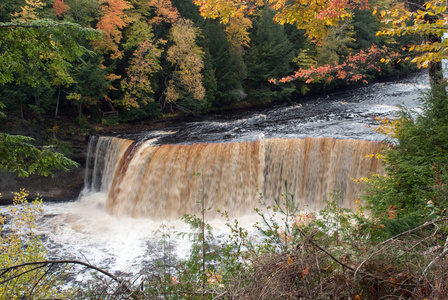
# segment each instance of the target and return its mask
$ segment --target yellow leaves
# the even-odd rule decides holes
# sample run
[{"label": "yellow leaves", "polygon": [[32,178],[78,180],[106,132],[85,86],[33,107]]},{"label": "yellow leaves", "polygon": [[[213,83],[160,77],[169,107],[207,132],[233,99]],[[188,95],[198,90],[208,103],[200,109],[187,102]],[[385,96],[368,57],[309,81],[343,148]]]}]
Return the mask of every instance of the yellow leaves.
[{"label": "yellow leaves", "polygon": [[357,183],[360,183],[364,182],[366,183],[370,181],[370,178],[366,177],[361,177],[360,179],[352,178],[350,179],[353,181]]},{"label": "yellow leaves", "polygon": [[36,10],[41,9],[46,5],[40,0],[27,0],[25,1],[26,5],[22,7],[21,8],[21,12],[17,12],[12,15],[18,20],[25,21],[35,20],[38,19],[38,14],[37,16]]},{"label": "yellow leaves", "polygon": [[369,154],[364,156],[367,158],[375,158],[379,160],[383,158],[383,155],[380,153],[376,153],[374,154]]},{"label": "yellow leaves", "polygon": [[[219,18],[222,23],[227,24],[231,22],[233,18],[243,19],[250,15],[254,14],[261,8],[268,6],[277,12],[274,17],[275,22],[282,25],[286,23],[293,24],[299,28],[306,30],[306,35],[310,37],[313,41],[321,41],[328,33],[328,27],[337,26],[341,20],[352,18],[352,6],[343,1],[316,0],[312,1],[306,0],[289,1],[283,0],[269,0],[265,1],[259,0],[250,1],[242,0],[228,0],[224,1],[206,0],[192,0],[199,8],[200,12],[203,17],[216,19]],[[362,9],[368,7],[363,4],[360,0],[357,5]]]},{"label": "yellow leaves", "polygon": [[446,11],[446,6],[438,6],[435,10],[435,14],[439,14]]},{"label": "yellow leaves", "polygon": [[396,119],[390,119],[386,117],[384,118],[380,118],[378,117],[374,119],[381,124],[378,127],[374,128],[374,131],[380,133],[387,135],[393,138],[397,137],[396,136],[396,132],[401,123],[401,121]]},{"label": "yellow leaves", "polygon": [[249,18],[243,17],[233,17],[229,22],[226,27],[225,31],[226,33],[227,39],[232,47],[237,48],[241,46],[249,46],[250,39],[248,30],[252,27],[252,23]]},{"label": "yellow leaves", "polygon": [[68,100],[71,100],[76,102],[81,100],[82,99],[82,95],[78,93],[70,93],[67,97]]},{"label": "yellow leaves", "polygon": [[434,37],[439,37],[441,41],[423,42],[420,44],[410,46],[407,50],[413,53],[413,57],[411,61],[421,68],[425,68],[429,66],[431,62],[438,62],[445,58],[448,51],[448,42],[442,39],[443,35],[446,30],[448,23],[448,18],[446,14],[447,8],[446,2],[437,0],[426,1],[421,10],[411,11],[404,6],[397,6],[393,9],[385,10],[381,11],[381,22],[386,25],[384,29],[376,33],[377,36],[388,35],[388,36],[419,35],[430,35]]},{"label": "yellow leaves", "polygon": [[148,38],[143,42],[142,42],[134,52],[128,69],[127,70],[128,76],[121,83],[122,89],[126,91],[124,99],[123,99],[125,107],[138,107],[142,104],[146,104],[154,100],[153,95],[154,93],[151,82],[153,74],[157,72],[161,67],[159,62],[159,58],[162,54],[162,50],[155,46],[150,38]]},{"label": "yellow leaves", "polygon": [[202,76],[201,72],[204,66],[203,61],[203,52],[201,48],[196,45],[196,37],[200,34],[200,29],[196,28],[191,20],[183,19],[179,19],[174,25],[171,30],[171,38],[175,44],[167,50],[167,58],[173,66],[177,66],[176,70],[173,77],[170,81],[165,94],[167,101],[177,101],[184,93],[192,93],[195,99],[200,100],[204,98],[205,94],[205,89],[202,84]]},{"label": "yellow leaves", "polygon": [[[14,194],[13,206],[7,208],[5,213],[8,219],[8,234],[0,235],[0,268],[3,268],[23,263],[35,261],[41,261],[46,259],[46,254],[45,249],[37,236],[33,232],[36,219],[42,209],[42,201],[38,199],[29,204],[27,200],[28,193],[23,190]],[[21,275],[16,278],[12,278],[10,284],[6,283],[0,285],[0,292],[2,299],[21,299],[24,294],[33,299],[67,298],[57,289],[61,286],[58,278],[53,277],[46,272],[44,268],[37,268],[31,266],[20,269]],[[6,273],[4,279],[9,278]],[[0,226],[4,222],[0,220]]]}]

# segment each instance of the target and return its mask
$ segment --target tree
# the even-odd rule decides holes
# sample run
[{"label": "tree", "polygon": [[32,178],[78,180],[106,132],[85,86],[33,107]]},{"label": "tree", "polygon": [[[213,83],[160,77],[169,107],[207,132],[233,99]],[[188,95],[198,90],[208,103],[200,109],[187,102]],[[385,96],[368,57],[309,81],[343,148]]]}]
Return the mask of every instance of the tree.
[{"label": "tree", "polygon": [[127,0],[104,0],[102,7],[103,14],[100,19],[96,27],[103,32],[103,40],[96,42],[97,48],[102,51],[111,53],[111,58],[114,59],[121,58],[123,54],[119,47],[122,36],[122,29],[130,23],[124,11],[133,7]]},{"label": "tree", "polygon": [[[26,200],[27,194],[23,191],[19,193],[15,193],[13,206],[7,208],[9,213],[7,217],[3,215],[0,218],[0,229],[2,233],[0,237],[0,267],[3,271],[0,276],[2,283],[0,286],[0,298],[5,299],[36,298],[40,299],[57,298],[67,296],[61,292],[59,287],[62,283],[64,278],[60,276],[54,276],[47,270],[43,268],[36,268],[33,266],[28,266],[23,269],[23,274],[19,276],[17,272],[5,273],[4,269],[11,266],[45,260],[46,250],[34,231],[36,218],[42,210],[41,206],[42,204],[41,200],[37,200],[30,203]],[[9,228],[5,226],[8,222]]]},{"label": "tree", "polygon": [[216,92],[213,99],[213,105],[220,107],[232,104],[240,100],[239,94],[235,91],[242,88],[242,81],[239,75],[240,70],[236,70],[235,65],[236,63],[234,57],[231,56],[229,43],[227,39],[222,25],[214,21],[212,21],[207,23],[203,31],[207,41],[212,67],[215,71],[216,81]]},{"label": "tree", "polygon": [[147,38],[137,49],[134,53],[128,69],[128,75],[125,80],[122,81],[122,87],[125,91],[124,104],[129,107],[135,107],[137,108],[150,102],[154,101],[154,92],[151,81],[154,74],[161,69],[159,59],[162,53],[162,50],[152,43],[151,38]]},{"label": "tree", "polygon": [[203,61],[204,52],[196,43],[196,39],[199,32],[199,28],[194,27],[193,21],[180,18],[172,27],[170,37],[174,44],[167,50],[167,60],[174,66],[174,71],[167,88],[165,92],[167,102],[172,102],[182,98],[191,93],[196,100],[200,100],[204,98],[205,94],[205,90],[202,84],[202,76],[201,72],[204,66]]},{"label": "tree", "polygon": [[93,27],[94,20],[98,19],[102,12],[101,5],[99,1],[84,0],[64,0],[65,3],[69,8],[66,14],[62,15],[64,20],[70,22],[74,22],[84,27]]},{"label": "tree", "polygon": [[[10,22],[0,23],[0,31],[2,35],[0,42],[0,84],[12,82],[19,84],[26,84],[32,87],[42,84],[47,86],[51,85],[51,75],[61,79],[62,73],[67,74],[71,62],[77,59],[83,54],[89,52],[80,42],[86,39],[96,39],[100,33],[91,29],[84,28],[76,24],[64,22],[57,22],[47,19],[38,19],[36,9],[43,5],[39,0],[26,0],[27,5],[23,7],[21,12],[15,15],[16,19]],[[33,139],[28,137],[11,135],[0,133],[0,168],[9,171],[14,172],[23,177],[36,173],[47,176],[51,175],[51,170],[57,168],[67,170],[67,168],[77,164],[58,153],[52,152],[50,147],[40,149],[30,143]],[[0,104],[0,109],[4,106]]]},{"label": "tree", "polygon": [[0,43],[0,84],[14,82],[18,84],[25,83],[31,86],[35,86],[38,84],[48,84],[45,77],[41,74],[48,72],[60,72],[63,70],[67,72],[71,62],[78,58],[89,50],[80,44],[81,40],[98,38],[98,32],[91,29],[84,28],[76,24],[66,22],[62,23],[47,19],[39,19],[30,21],[15,21],[4,23],[0,23],[0,31],[2,35]]},{"label": "tree", "polygon": [[447,187],[448,177],[448,121],[446,117],[448,113],[448,98],[445,92],[446,85],[439,85],[421,98],[422,104],[422,109],[420,113],[408,110],[403,110],[398,120],[382,120],[383,123],[379,130],[394,138],[396,142],[390,141],[386,143],[380,157],[386,168],[386,174],[382,176],[374,176],[368,181],[366,192],[363,198],[367,201],[374,216],[383,218],[391,234],[408,229],[413,225],[417,225],[429,219],[434,219],[442,215],[448,207]]},{"label": "tree", "polygon": [[101,104],[102,101],[109,101],[107,96],[110,86],[110,82],[107,78],[107,69],[101,67],[97,57],[86,59],[72,68],[72,75],[75,81],[76,82],[64,91],[69,94],[65,97],[78,107],[78,117],[81,117],[83,106],[89,106]]},{"label": "tree", "polygon": [[[409,1],[406,6],[404,3],[398,3],[395,7],[382,9],[380,13],[382,23],[384,24],[384,28],[376,34],[380,36],[384,35],[393,37],[406,35],[421,36],[422,38],[413,43],[403,45],[403,50],[407,50],[410,55],[404,59],[416,63],[419,67],[428,68],[431,81],[436,84],[440,83],[441,75],[441,62],[446,56],[448,49],[448,40],[443,38],[448,22],[448,18],[446,12],[447,6],[446,2],[437,0],[432,0],[425,2]],[[376,7],[374,13],[378,12]]]},{"label": "tree", "polygon": [[292,67],[290,64],[295,55],[292,44],[289,40],[285,32],[285,27],[275,23],[272,19],[274,12],[268,8],[261,11],[260,18],[254,24],[255,33],[253,33],[252,46],[246,51],[247,73],[247,77],[244,82],[247,94],[247,101],[254,103],[255,102],[263,103],[281,99],[290,96],[295,90],[292,85],[286,86],[274,86],[267,81],[271,78],[276,78],[292,72]]},{"label": "tree", "polygon": [[368,1],[363,0],[352,2],[348,0],[322,0],[312,1],[304,0],[298,1],[276,0],[252,0],[248,1],[244,0],[215,1],[211,0],[193,0],[194,3],[200,7],[201,14],[205,17],[212,18],[218,18],[225,24],[229,23],[235,18],[244,18],[245,16],[254,14],[259,9],[268,6],[275,10],[274,21],[282,25],[286,23],[295,24],[297,28],[304,29],[307,36],[315,40],[319,40],[327,35],[329,27],[337,25],[339,21],[351,17],[353,8],[358,7],[362,9],[370,7]]},{"label": "tree", "polygon": [[70,9],[70,6],[62,0],[55,0],[53,4],[53,9],[56,16],[62,16],[66,14],[67,14]]},{"label": "tree", "polygon": [[369,49],[361,50],[357,53],[351,53],[340,63],[336,62],[329,64],[310,66],[307,68],[300,68],[291,75],[280,79],[270,79],[270,82],[277,84],[280,83],[286,83],[298,79],[304,79],[306,83],[317,82],[323,80],[325,80],[329,82],[335,79],[343,80],[347,82],[356,82],[361,81],[365,83],[368,71],[381,71],[381,65],[376,64],[379,60],[381,63],[385,62],[384,56],[388,56],[390,60],[394,59],[398,60],[399,53],[392,52],[391,53],[387,47],[379,47],[373,44]]}]

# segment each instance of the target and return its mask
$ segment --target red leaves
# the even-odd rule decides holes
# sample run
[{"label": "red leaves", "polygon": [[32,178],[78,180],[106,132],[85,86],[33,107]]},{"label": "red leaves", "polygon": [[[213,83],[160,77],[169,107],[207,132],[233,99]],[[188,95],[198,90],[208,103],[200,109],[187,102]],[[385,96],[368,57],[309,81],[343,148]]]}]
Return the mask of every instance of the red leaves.
[{"label": "red leaves", "polygon": [[349,1],[347,0],[329,0],[327,4],[329,4],[327,8],[320,11],[317,16],[317,19],[323,20],[328,19],[332,19],[342,17],[346,12],[345,10],[348,6]]},{"label": "red leaves", "polygon": [[[370,49],[362,50],[355,54],[350,53],[350,55],[345,58],[345,62],[340,64],[336,62],[333,63],[315,67],[311,66],[307,69],[299,68],[293,75],[281,78],[278,82],[285,83],[298,79],[304,79],[306,84],[316,81],[324,79],[329,82],[336,78],[342,80],[346,80],[350,82],[356,82],[361,80],[366,83],[366,72],[372,70],[380,72],[381,68],[378,62],[382,56],[395,57],[399,54],[387,51],[389,50],[385,47],[381,48],[373,44]],[[271,78],[268,82],[277,84],[277,80]]]}]

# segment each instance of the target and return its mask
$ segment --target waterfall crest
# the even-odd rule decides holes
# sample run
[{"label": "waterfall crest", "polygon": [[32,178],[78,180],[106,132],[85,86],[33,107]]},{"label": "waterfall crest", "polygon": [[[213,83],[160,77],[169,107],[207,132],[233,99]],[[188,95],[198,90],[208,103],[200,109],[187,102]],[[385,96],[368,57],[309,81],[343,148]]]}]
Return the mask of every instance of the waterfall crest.
[{"label": "waterfall crest", "polygon": [[138,143],[130,140],[108,137],[99,137],[90,140],[85,186],[86,191],[108,193],[106,208],[113,215],[127,215],[135,217],[174,218],[187,213],[197,213],[201,210],[198,202],[204,200],[206,207],[228,211],[233,216],[251,213],[258,204],[261,193],[266,203],[285,192],[283,182],[287,179],[289,192],[293,193],[303,209],[312,210],[323,208],[325,200],[331,200],[332,192],[338,192],[343,206],[353,208],[361,186],[351,179],[368,176],[370,172],[382,174],[383,170],[377,159],[366,158],[365,155],[376,153],[380,147],[380,143],[362,140],[339,140],[330,138],[282,139],[269,139],[249,142],[183,145],[168,145],[154,146],[149,142]]}]

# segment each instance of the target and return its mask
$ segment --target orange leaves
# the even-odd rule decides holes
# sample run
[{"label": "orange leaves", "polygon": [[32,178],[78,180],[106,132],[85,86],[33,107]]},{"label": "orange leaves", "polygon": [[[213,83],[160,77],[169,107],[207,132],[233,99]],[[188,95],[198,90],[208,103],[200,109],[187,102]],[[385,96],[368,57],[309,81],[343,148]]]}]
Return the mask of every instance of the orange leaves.
[{"label": "orange leaves", "polygon": [[287,258],[287,263],[286,261],[287,266],[291,266],[291,264],[293,268],[297,268],[301,278],[303,278],[307,277],[310,271],[311,267],[307,262],[305,265],[304,265],[297,261],[296,261],[292,255],[288,255]]},{"label": "orange leaves", "polygon": [[123,54],[118,48],[118,45],[122,37],[121,29],[125,27],[129,22],[129,21],[124,11],[128,9],[132,8],[132,6],[128,1],[124,0],[100,0],[103,4],[102,9],[103,15],[99,22],[98,21],[97,29],[103,31],[103,41],[97,42],[96,44],[97,48],[102,50],[106,52],[111,52],[111,58],[114,59],[121,58]]},{"label": "orange leaves", "polygon": [[304,278],[309,274],[310,266],[309,264],[305,264],[307,265],[302,269],[301,273],[301,277]]},{"label": "orange leaves", "polygon": [[396,218],[397,214],[397,207],[394,205],[393,207],[392,205],[391,203],[386,211],[388,218],[388,219],[392,219]]},{"label": "orange leaves", "polygon": [[147,4],[148,6],[153,7],[154,7],[156,16],[150,19],[148,23],[151,24],[159,24],[163,22],[172,23],[176,22],[179,19],[180,15],[178,11],[174,6],[173,8],[171,1],[167,0],[150,0]]},{"label": "orange leaves", "polygon": [[65,0],[54,0],[53,6],[53,10],[54,10],[56,16],[62,16],[66,14],[70,9],[70,6],[63,1]]}]

